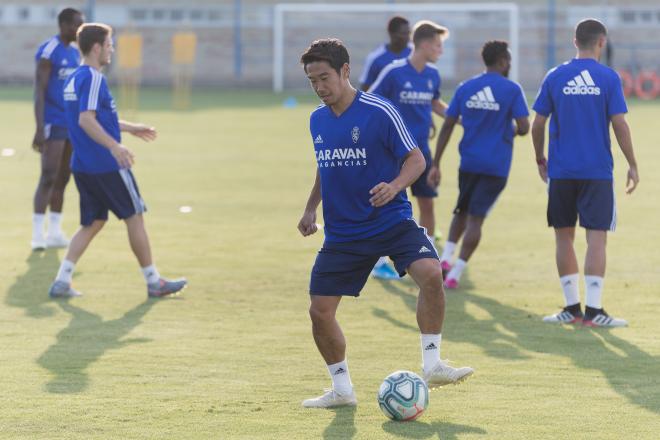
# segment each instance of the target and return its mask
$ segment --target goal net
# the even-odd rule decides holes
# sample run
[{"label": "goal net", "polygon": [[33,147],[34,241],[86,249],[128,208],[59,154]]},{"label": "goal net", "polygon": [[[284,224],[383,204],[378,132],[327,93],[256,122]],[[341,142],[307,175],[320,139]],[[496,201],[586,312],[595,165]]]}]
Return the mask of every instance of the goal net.
[{"label": "goal net", "polygon": [[351,59],[351,81],[357,88],[367,55],[380,45],[389,41],[386,28],[390,18],[395,15],[401,15],[408,19],[412,27],[419,19],[432,20],[450,29],[450,38],[445,41],[443,54],[438,63],[444,87],[453,87],[458,83],[484,70],[480,54],[481,47],[485,41],[499,39],[508,41],[513,58],[510,78],[517,81],[518,73],[519,31],[518,6],[512,3],[422,4],[326,4],[320,3],[276,4],[274,11],[273,34],[273,90],[277,92],[306,88],[308,84],[299,64],[300,54],[317,38],[334,37],[341,39],[348,48]]}]

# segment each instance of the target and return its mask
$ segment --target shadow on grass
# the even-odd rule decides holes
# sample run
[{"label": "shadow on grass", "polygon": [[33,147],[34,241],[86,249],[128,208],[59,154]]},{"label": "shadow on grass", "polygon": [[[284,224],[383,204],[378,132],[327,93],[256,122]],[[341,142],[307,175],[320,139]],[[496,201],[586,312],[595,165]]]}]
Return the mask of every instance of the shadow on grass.
[{"label": "shadow on grass", "polygon": [[[595,329],[578,326],[560,326],[543,323],[540,316],[518,308],[501,303],[492,298],[475,294],[473,285],[463,276],[460,289],[446,292],[447,309],[443,339],[472,344],[481,348],[488,356],[510,360],[521,360],[530,358],[529,352],[547,353],[570,359],[577,368],[600,372],[615,392],[627,398],[630,402],[655,413],[660,413],[660,394],[653,378],[657,376],[657,367],[660,363],[660,357],[654,357],[607,329]],[[416,311],[417,287],[410,281],[389,282],[381,281],[384,291],[399,298],[412,311]],[[401,320],[381,308],[372,308],[373,315],[405,330],[419,332],[417,326]],[[475,317],[467,307],[480,309],[480,318]]]},{"label": "shadow on grass", "polygon": [[355,425],[355,417],[356,407],[341,407],[328,410],[335,413],[335,416],[330,424],[325,428],[323,435],[323,440],[348,440],[353,438],[357,432]]},{"label": "shadow on grass", "polygon": [[65,300],[59,300],[58,304],[62,310],[71,315],[71,320],[68,326],[57,334],[57,342],[42,354],[37,361],[39,365],[51,372],[54,376],[45,386],[46,391],[53,393],[77,393],[83,391],[88,387],[89,379],[86,369],[93,363],[99,360],[108,350],[121,348],[130,344],[149,342],[150,339],[140,338],[120,340],[141,323],[142,318],[151,308],[157,300],[148,300],[125,313],[121,318],[106,321],[100,316],[82,309]]},{"label": "shadow on grass", "polygon": [[439,422],[427,423],[419,421],[407,422],[401,422],[390,421],[383,423],[383,430],[399,438],[418,439],[425,439],[433,437],[444,440],[453,440],[458,439],[460,434],[480,434],[484,435],[488,432],[480,428],[456,424]]},{"label": "shadow on grass", "polygon": [[5,302],[9,306],[18,308],[24,310],[26,316],[38,319],[50,317],[54,315],[56,309],[54,307],[48,296],[48,289],[58,269],[60,263],[56,249],[48,249],[43,252],[32,252],[27,259],[28,268],[26,272],[18,277],[12,286],[8,289]]}]

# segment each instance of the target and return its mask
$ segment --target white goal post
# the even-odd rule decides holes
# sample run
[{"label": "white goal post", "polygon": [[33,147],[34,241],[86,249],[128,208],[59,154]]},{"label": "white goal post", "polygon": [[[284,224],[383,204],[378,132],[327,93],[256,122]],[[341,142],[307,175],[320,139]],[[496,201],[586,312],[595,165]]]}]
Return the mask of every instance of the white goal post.
[{"label": "white goal post", "polygon": [[[311,41],[307,41],[305,47],[287,42],[286,16],[297,13],[301,21],[295,23],[311,35],[310,30],[315,24],[324,29],[312,38],[335,37],[334,30],[329,30],[329,24],[339,35],[346,26],[346,17],[337,19],[336,23],[329,23],[333,14],[350,14],[349,19],[358,19],[352,25],[358,24],[360,15],[365,18],[370,18],[369,14],[399,14],[409,17],[428,18],[448,27],[453,34],[455,26],[451,19],[435,18],[457,16],[462,13],[486,17],[488,13],[504,14],[508,21],[503,23],[496,19],[491,19],[491,23],[498,21],[494,24],[504,28],[498,34],[487,37],[487,39],[504,38],[508,40],[512,58],[510,76],[514,81],[518,81],[519,49],[519,12],[518,5],[511,3],[458,3],[436,4],[429,3],[365,4],[283,3],[275,5],[273,27],[273,90],[280,93],[285,89],[286,71],[293,59],[287,60],[286,50],[298,49],[298,56]],[[462,18],[459,23],[466,31],[472,26],[483,34],[479,18],[470,19]],[[386,18],[378,24],[383,33],[376,33],[379,39],[385,38]],[[351,49],[351,44],[347,44],[353,60],[354,55]],[[438,61],[442,71],[443,57]],[[289,39],[296,37],[296,33],[290,33]],[[455,33],[450,39],[457,38]],[[410,20],[412,25],[417,20]],[[334,35],[327,35],[328,31]],[[300,76],[304,79],[301,71]]]}]

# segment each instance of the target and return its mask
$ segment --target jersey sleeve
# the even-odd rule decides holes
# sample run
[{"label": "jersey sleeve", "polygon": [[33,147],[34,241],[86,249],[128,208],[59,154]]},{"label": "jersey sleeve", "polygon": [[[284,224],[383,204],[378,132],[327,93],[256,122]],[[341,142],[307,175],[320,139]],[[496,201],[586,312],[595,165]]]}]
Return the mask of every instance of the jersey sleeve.
[{"label": "jersey sleeve", "polygon": [[553,107],[552,98],[550,93],[550,89],[548,76],[546,76],[540,88],[533,106],[534,111],[539,114],[546,117],[550,115],[553,111]]},{"label": "jersey sleeve", "polygon": [[384,97],[390,99],[391,97],[393,86],[393,77],[391,73],[390,75],[391,70],[385,67],[380,73],[373,83],[372,82],[369,89],[369,93],[373,93]]},{"label": "jersey sleeve", "polygon": [[623,86],[619,75],[615,73],[611,81],[611,85],[608,89],[607,104],[607,108],[608,116],[612,116],[618,114],[627,113],[628,111],[623,91]]},{"label": "jersey sleeve", "polygon": [[446,110],[446,115],[450,117],[458,119],[460,117],[462,101],[461,100],[462,92],[462,88],[459,86],[456,91],[449,104]]},{"label": "jersey sleeve", "polygon": [[391,105],[384,107],[382,116],[384,129],[383,131],[386,135],[385,144],[386,148],[392,152],[396,158],[402,158],[418,147],[415,141],[404,122],[399,112]]},{"label": "jersey sleeve", "polygon": [[515,84],[514,97],[512,109],[512,114],[513,118],[519,118],[529,116],[529,113],[524,93],[522,89],[519,84]]},{"label": "jersey sleeve", "polygon": [[58,45],[58,41],[54,38],[47,42],[44,46],[37,51],[36,57],[37,61],[41,59],[52,61],[56,55],[56,49]]},{"label": "jersey sleeve", "polygon": [[433,100],[439,100],[441,95],[441,78],[438,72],[436,72],[436,87],[434,87],[433,94]]},{"label": "jersey sleeve", "polygon": [[101,101],[101,96],[104,91],[104,87],[108,87],[107,86],[103,77],[100,73],[91,70],[91,75],[84,77],[78,87],[79,112],[90,111],[96,111],[98,108]]}]

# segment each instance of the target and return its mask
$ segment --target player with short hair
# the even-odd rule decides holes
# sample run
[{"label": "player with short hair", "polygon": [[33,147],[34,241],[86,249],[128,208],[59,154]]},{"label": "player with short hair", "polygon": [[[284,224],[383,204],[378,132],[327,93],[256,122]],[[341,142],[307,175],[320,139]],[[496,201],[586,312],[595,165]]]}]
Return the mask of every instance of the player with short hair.
[{"label": "player with short hair", "polygon": [[[621,80],[616,71],[598,62],[607,44],[607,30],[599,20],[587,19],[577,23],[574,41],[577,51],[577,57],[550,70],[544,79],[533,107],[537,113],[532,126],[532,134],[539,174],[544,182],[548,183],[548,224],[555,229],[556,247],[556,262],[565,300],[565,306],[561,312],[543,318],[546,323],[582,323],[587,326],[602,327],[618,327],[628,325],[625,320],[609,316],[602,307],[602,293],[606,263],[606,243],[608,231],[614,231],[616,224],[616,208],[613,181],[613,162],[609,130],[611,124],[618,143],[629,165],[627,176],[627,194],[632,193],[638,184],[639,178],[629,127],[625,119],[627,111]],[[587,246],[584,271],[584,279],[586,288],[585,311],[581,309],[579,289],[579,268],[573,244],[577,218],[586,230]],[[545,127],[550,116],[548,161],[544,155]]]},{"label": "player with short hair", "polygon": [[417,320],[421,333],[424,376],[430,387],[459,382],[473,373],[471,368],[452,368],[440,360],[441,331],[444,317],[444,296],[439,259],[432,243],[412,218],[412,211],[405,190],[425,170],[425,159],[395,107],[388,101],[376,95],[355,90],[350,83],[349,55],[342,42],[336,39],[321,39],[313,42],[300,58],[313,90],[324,102],[310,116],[310,128],[317,164],[316,178],[298,227],[303,237],[317,232],[316,209],[323,202],[325,240],[312,270],[310,285],[310,313],[314,340],[327,365],[333,384],[332,390],[317,398],[305,400],[302,406],[322,408],[357,404],[346,360],[346,342],[336,318],[336,311],[343,296],[358,297],[380,255],[391,256],[401,276],[409,273],[420,289],[417,307]]},{"label": "player with short hair", "polygon": [[[40,45],[35,56],[37,66],[34,93],[34,111],[36,122],[36,129],[32,144],[34,150],[41,154],[41,171],[39,180],[33,199],[33,227],[31,244],[32,250],[42,250],[48,247],[66,247],[69,243],[61,228],[61,216],[65,189],[71,174],[69,162],[71,149],[64,113],[64,105],[62,92],[64,83],[69,74],[77,68],[80,62],[80,55],[75,43],[77,30],[84,20],[82,13],[74,8],[65,8],[58,15],[59,33]],[[47,208],[50,208],[48,230],[44,237],[44,227]]]},{"label": "player with short hair", "polygon": [[[448,29],[435,23],[424,20],[415,24],[413,32],[413,41],[414,49],[408,58],[393,61],[383,69],[368,91],[389,99],[398,109],[426,160],[426,170],[411,187],[412,195],[417,198],[420,214],[419,219],[421,226],[425,228],[432,243],[435,229],[434,198],[438,196],[436,189],[427,183],[427,176],[431,166],[432,158],[428,143],[430,131],[433,124],[432,111],[444,118],[447,105],[440,98],[441,77],[435,64],[442,54],[443,42],[449,35]],[[373,275],[378,278],[389,279],[397,278],[397,274],[389,265],[386,259],[381,258],[374,269]]]},{"label": "player with short hair", "polygon": [[[445,287],[452,289],[458,288],[459,281],[469,259],[479,244],[483,222],[505,186],[511,166],[514,135],[526,135],[529,130],[528,111],[524,94],[519,84],[507,78],[512,63],[507,41],[487,41],[482,48],[482,57],[487,71],[459,85],[450,104],[438,138],[433,165],[428,176],[429,184],[437,188],[441,180],[440,161],[451,136],[454,126],[461,117],[464,133],[459,145],[459,151],[461,158],[459,172],[459,194],[446,243],[441,258],[443,273],[446,277]],[[459,258],[452,267],[451,262],[457,243],[463,237]]]},{"label": "player with short hair", "polygon": [[142,214],[147,211],[130,168],[134,159],[133,153],[121,143],[121,130],[147,141],[157,138],[154,127],[118,120],[115,103],[101,69],[109,64],[114,50],[112,40],[112,30],[107,24],[89,23],[81,26],[77,33],[77,40],[85,62],[71,74],[65,84],[64,91],[67,124],[73,147],[72,162],[71,166],[80,197],[81,226],[71,240],[65,258],[49,291],[51,297],[72,297],[81,295],[70,286],[75,265],[95,236],[103,227],[110,211],[125,222],[131,247],[138,260],[147,284],[148,297],[162,297],[178,292],[186,286],[186,279],[170,281],[161,278],[152,260],[150,245]]},{"label": "player with short hair", "polygon": [[411,51],[410,39],[411,31],[409,21],[405,18],[401,16],[394,16],[389,20],[387,28],[390,41],[389,43],[384,43],[367,55],[365,62],[363,72],[359,80],[361,84],[361,90],[366,91],[373,84],[383,68],[395,60],[407,57]]}]

